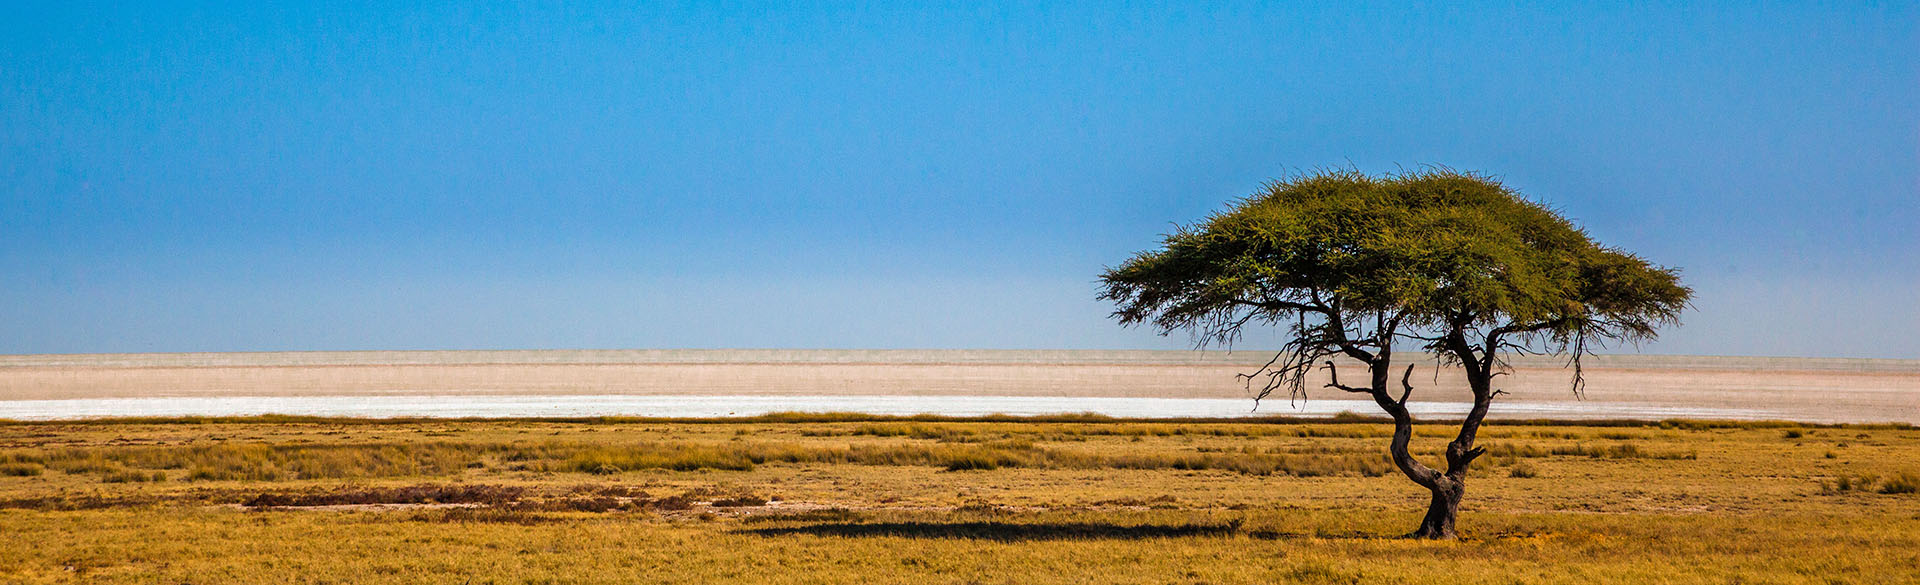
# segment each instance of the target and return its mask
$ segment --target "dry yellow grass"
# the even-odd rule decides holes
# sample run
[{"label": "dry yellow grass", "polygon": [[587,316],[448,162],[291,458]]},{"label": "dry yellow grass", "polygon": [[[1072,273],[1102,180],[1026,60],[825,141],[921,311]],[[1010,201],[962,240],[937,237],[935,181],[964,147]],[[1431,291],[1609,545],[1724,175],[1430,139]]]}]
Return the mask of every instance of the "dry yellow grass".
[{"label": "dry yellow grass", "polygon": [[[1909,428],[1703,423],[1590,426],[1496,424],[1482,435],[1494,450],[1476,470],[1462,520],[1467,539],[1443,544],[1398,539],[1423,510],[1423,493],[1399,476],[1378,473],[1386,427],[1376,424],[863,421],[730,423],[462,421],[271,420],[172,424],[34,423],[0,425],[0,463],[39,473],[0,474],[0,533],[17,545],[0,548],[0,582],[17,583],[1085,583],[1913,583],[1920,558],[1920,495],[1904,492],[1919,473],[1920,431]],[[1430,458],[1449,428],[1421,426],[1419,445]],[[161,481],[115,481],[128,473],[164,474]],[[250,509],[248,501],[296,507]]]}]

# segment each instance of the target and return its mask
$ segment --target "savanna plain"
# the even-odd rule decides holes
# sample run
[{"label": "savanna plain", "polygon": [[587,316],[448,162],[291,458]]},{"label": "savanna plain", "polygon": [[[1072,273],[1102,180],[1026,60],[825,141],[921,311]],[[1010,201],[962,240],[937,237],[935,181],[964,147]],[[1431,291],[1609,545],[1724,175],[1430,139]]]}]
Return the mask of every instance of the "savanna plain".
[{"label": "savanna plain", "polygon": [[[1495,421],[1480,434],[1490,453],[1475,464],[1458,542],[1399,539],[1418,523],[1427,495],[1394,471],[1385,454],[1389,424],[1359,417],[1315,421],[1264,419],[1140,421],[1087,416],[955,418],[796,414],[720,420],[577,419],[555,420],[324,419],[286,417],[0,423],[0,583],[1604,583],[1913,583],[1920,577],[1920,431],[1909,425],[1827,425],[1700,421],[1559,423]],[[1432,462],[1454,429],[1435,423],[1418,427],[1415,450]]]}]

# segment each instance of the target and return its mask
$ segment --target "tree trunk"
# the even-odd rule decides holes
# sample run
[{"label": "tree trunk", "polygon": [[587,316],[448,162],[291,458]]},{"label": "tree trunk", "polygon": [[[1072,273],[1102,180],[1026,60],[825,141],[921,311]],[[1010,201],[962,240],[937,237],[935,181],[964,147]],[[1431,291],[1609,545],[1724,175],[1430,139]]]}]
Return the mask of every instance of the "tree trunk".
[{"label": "tree trunk", "polygon": [[[1387,394],[1385,388],[1387,379],[1385,358],[1373,364],[1373,383],[1370,389],[1375,401],[1393,418],[1395,429],[1390,445],[1390,453],[1395,464],[1410,480],[1430,490],[1432,498],[1428,511],[1419,529],[1408,536],[1416,538],[1437,539],[1456,539],[1455,521],[1464,490],[1465,464],[1478,454],[1470,450],[1472,430],[1468,430],[1464,445],[1458,441],[1449,446],[1449,474],[1444,474],[1423,464],[1413,457],[1410,450],[1410,444],[1413,433],[1413,421],[1405,403],[1405,394],[1397,400]],[[1409,394],[1412,388],[1407,380],[1413,371],[1409,367],[1401,382]],[[1470,412],[1469,429],[1477,426],[1477,418]]]},{"label": "tree trunk", "polygon": [[1402,391],[1397,399],[1386,388],[1390,379],[1391,353],[1387,339],[1379,341],[1379,353],[1371,356],[1362,352],[1357,357],[1368,363],[1371,380],[1367,387],[1350,387],[1339,384],[1335,365],[1330,361],[1326,364],[1330,378],[1329,386],[1352,392],[1368,394],[1392,419],[1395,427],[1389,447],[1393,462],[1410,480],[1428,489],[1432,495],[1429,508],[1420,525],[1409,537],[1427,539],[1457,539],[1456,520],[1464,494],[1466,476],[1472,462],[1487,451],[1474,445],[1478,430],[1488,412],[1494,394],[1491,388],[1494,340],[1489,342],[1487,356],[1476,355],[1473,347],[1466,342],[1463,330],[1470,318],[1454,325],[1444,341],[1447,348],[1456,353],[1465,369],[1474,398],[1474,404],[1463,420],[1458,435],[1448,446],[1446,453],[1447,466],[1444,473],[1420,462],[1412,456],[1410,446],[1413,433],[1413,420],[1406,403],[1413,389],[1409,380],[1414,368],[1409,365],[1401,379]]},{"label": "tree trunk", "polygon": [[1431,489],[1432,495],[1429,508],[1418,529],[1409,535],[1413,538],[1430,539],[1453,539],[1458,537],[1455,526],[1459,505],[1464,495],[1463,486],[1444,480]]}]

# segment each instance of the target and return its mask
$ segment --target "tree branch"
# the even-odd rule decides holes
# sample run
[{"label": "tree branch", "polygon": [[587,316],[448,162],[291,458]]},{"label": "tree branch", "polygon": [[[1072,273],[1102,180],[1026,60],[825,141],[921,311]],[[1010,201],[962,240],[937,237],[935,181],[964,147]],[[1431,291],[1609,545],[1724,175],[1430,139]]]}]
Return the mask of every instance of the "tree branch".
[{"label": "tree branch", "polygon": [[1331,341],[1345,354],[1357,360],[1368,363],[1373,363],[1377,358],[1373,353],[1363,350],[1351,340],[1347,336],[1344,322],[1337,308],[1333,311],[1327,314],[1328,321],[1326,329],[1336,334]]},{"label": "tree branch", "polygon": [[1413,388],[1410,383],[1410,376],[1414,371],[1416,364],[1409,364],[1403,375],[1402,379],[1403,391],[1396,403],[1404,408]]},{"label": "tree branch", "polygon": [[1282,300],[1254,301],[1239,299],[1232,299],[1228,301],[1231,305],[1248,307],[1268,311],[1294,311],[1327,314],[1332,309],[1316,304],[1312,305]]},{"label": "tree branch", "polygon": [[1488,332],[1485,343],[1484,367],[1491,370],[1495,364],[1496,354],[1499,349],[1508,348],[1524,353],[1536,353],[1521,345],[1505,342],[1502,338],[1507,335],[1516,334],[1524,335],[1550,329],[1554,329],[1578,323],[1584,319],[1572,317],[1561,317],[1540,322],[1527,324],[1510,324],[1496,328]]},{"label": "tree branch", "polygon": [[1576,323],[1582,319],[1571,317],[1561,317],[1546,321],[1524,325],[1518,324],[1511,324],[1494,329],[1489,334],[1489,339],[1496,339],[1501,336],[1514,333],[1528,333],[1561,327]]},{"label": "tree branch", "polygon": [[1358,393],[1373,394],[1372,388],[1360,388],[1343,385],[1338,382],[1337,377],[1337,370],[1332,361],[1326,361],[1323,369],[1328,370],[1330,377],[1330,382],[1323,387],[1337,388],[1349,392]]}]

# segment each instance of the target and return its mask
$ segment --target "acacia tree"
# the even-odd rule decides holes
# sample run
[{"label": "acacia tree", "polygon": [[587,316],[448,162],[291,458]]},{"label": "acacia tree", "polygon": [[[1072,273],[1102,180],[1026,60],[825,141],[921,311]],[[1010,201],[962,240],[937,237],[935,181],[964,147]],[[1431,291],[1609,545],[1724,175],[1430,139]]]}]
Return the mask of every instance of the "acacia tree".
[{"label": "acacia tree", "polygon": [[[1675,324],[1692,291],[1679,283],[1676,271],[1599,244],[1549,208],[1526,199],[1490,177],[1441,168],[1375,177],[1349,170],[1321,171],[1281,180],[1194,225],[1178,227],[1159,248],[1143,252],[1102,274],[1103,298],[1119,305],[1114,314],[1124,325],[1149,324],[1162,332],[1189,331],[1200,346],[1233,343],[1247,326],[1280,326],[1288,339],[1271,362],[1245,377],[1259,400],[1282,388],[1293,398],[1305,397],[1308,376],[1317,368],[1327,370],[1330,388],[1369,396],[1395,424],[1389,448],[1395,465],[1405,476],[1431,492],[1431,504],[1413,538],[1455,538],[1455,521],[1471,463],[1486,450],[1475,446],[1476,434],[1495,397],[1494,379],[1508,369],[1503,357],[1518,352],[1566,355],[1573,370],[1571,391],[1582,392],[1581,358],[1597,345],[1653,339],[1659,326]],[[1413,420],[1406,405],[1413,389],[1410,364],[1392,389],[1395,343],[1404,343],[1463,371],[1474,401],[1445,452],[1445,469],[1431,467],[1409,454]],[[1369,374],[1362,384],[1342,384],[1332,358],[1358,360]]]}]

